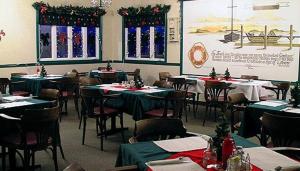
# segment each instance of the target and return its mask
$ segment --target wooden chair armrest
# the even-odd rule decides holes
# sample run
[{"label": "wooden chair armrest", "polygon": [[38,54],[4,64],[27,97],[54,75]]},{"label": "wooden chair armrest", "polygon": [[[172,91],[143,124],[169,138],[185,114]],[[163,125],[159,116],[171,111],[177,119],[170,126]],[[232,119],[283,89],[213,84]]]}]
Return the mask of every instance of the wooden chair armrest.
[{"label": "wooden chair armrest", "polygon": [[116,167],[113,169],[106,170],[109,171],[137,171],[138,170],[138,166],[136,165],[132,165],[128,166]]},{"label": "wooden chair armrest", "polygon": [[20,118],[9,116],[5,114],[1,113],[0,116],[2,118],[8,120],[16,121],[20,121],[22,119]]}]

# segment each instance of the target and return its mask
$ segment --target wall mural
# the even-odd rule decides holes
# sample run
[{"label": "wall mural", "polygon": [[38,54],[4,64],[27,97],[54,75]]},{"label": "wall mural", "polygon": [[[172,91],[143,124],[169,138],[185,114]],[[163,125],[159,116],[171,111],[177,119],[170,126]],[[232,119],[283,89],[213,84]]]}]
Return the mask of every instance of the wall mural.
[{"label": "wall mural", "polygon": [[182,70],[183,74],[208,75],[212,68],[215,67],[217,73],[223,73],[228,67],[233,77],[239,77],[243,74],[258,75],[260,79],[279,80],[286,80],[293,81],[298,80],[299,60],[300,34],[300,27],[298,7],[300,6],[300,1],[294,0],[281,1],[277,0],[198,0],[194,1],[187,1],[183,3],[183,59]]}]

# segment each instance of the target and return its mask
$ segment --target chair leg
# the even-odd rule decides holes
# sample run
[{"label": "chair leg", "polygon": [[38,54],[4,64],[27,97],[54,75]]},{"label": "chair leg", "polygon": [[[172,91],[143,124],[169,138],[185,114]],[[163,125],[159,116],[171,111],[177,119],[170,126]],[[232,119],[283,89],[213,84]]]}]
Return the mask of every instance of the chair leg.
[{"label": "chair leg", "polygon": [[77,112],[78,116],[78,118],[80,118],[79,107],[78,102],[78,98],[76,97],[74,97],[74,102],[75,108]]},{"label": "chair leg", "polygon": [[123,113],[121,113],[120,116],[120,120],[121,130],[121,134],[123,142],[124,143],[125,143],[124,130],[123,116]]},{"label": "chair leg", "polygon": [[96,134],[99,135],[99,126],[100,128],[99,118],[96,118]]},{"label": "chair leg", "polygon": [[29,165],[30,159],[29,161],[30,155],[30,151],[29,150],[25,148],[24,151],[24,164],[23,168],[24,166],[24,171],[29,171],[29,167],[30,163]]},{"label": "chair leg", "polygon": [[68,107],[68,104],[67,106],[68,102],[68,99],[65,99],[65,103],[64,101],[65,105],[65,113],[67,116],[68,113],[68,109],[67,111]]},{"label": "chair leg", "polygon": [[196,101],[195,96],[193,96],[192,101],[193,105],[192,103],[193,107],[193,113],[195,119],[196,117]]},{"label": "chair leg", "polygon": [[59,144],[60,152],[63,159],[66,160],[65,157],[63,149],[61,144]]},{"label": "chair leg", "polygon": [[53,159],[55,168],[55,171],[58,171],[58,167],[57,156],[57,146],[55,145],[53,145],[52,153],[53,157],[52,155]]},{"label": "chair leg", "polygon": [[2,155],[2,171],[5,171],[6,169],[6,147],[2,146],[2,151],[1,149]]},{"label": "chair leg", "polygon": [[80,117],[79,128],[78,129],[82,128],[81,127],[83,116],[81,113]]},{"label": "chair leg", "polygon": [[83,122],[83,134],[82,141],[82,145],[84,145],[85,139],[86,123],[86,119],[88,118],[84,117]]},{"label": "chair leg", "polygon": [[[206,105],[206,109],[203,119],[203,124],[201,125],[205,126],[206,117],[208,112],[209,105],[207,103]],[[210,107],[210,109],[211,109],[211,108]]]},{"label": "chair leg", "polygon": [[31,161],[32,159],[32,164],[31,164],[34,169],[35,163],[35,153],[36,152],[32,151],[32,157]]},{"label": "chair leg", "polygon": [[100,142],[101,140],[100,144],[101,142],[100,147],[102,152],[103,150],[103,140],[104,136],[103,125],[103,120],[105,123],[105,120],[101,118],[100,119]]}]

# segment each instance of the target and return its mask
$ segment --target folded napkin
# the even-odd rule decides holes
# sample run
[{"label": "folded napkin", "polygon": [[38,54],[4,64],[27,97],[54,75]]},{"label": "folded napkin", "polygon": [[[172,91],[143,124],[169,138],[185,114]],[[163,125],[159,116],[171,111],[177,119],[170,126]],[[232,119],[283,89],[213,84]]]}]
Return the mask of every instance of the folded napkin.
[{"label": "folded napkin", "polygon": [[160,160],[147,162],[146,165],[153,171],[172,171],[178,170],[197,171],[206,171],[201,166],[191,160],[190,158],[186,157],[181,157],[174,159]]}]

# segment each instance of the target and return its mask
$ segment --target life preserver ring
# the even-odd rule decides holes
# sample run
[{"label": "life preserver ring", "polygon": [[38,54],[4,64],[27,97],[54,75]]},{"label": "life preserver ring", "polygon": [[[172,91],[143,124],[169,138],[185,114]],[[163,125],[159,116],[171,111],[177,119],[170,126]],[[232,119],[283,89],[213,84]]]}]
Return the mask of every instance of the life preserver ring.
[{"label": "life preserver ring", "polygon": [[[208,55],[207,51],[204,45],[200,42],[196,43],[195,43],[191,49],[189,51],[188,55],[190,60],[194,67],[199,68],[203,66],[206,61],[207,61],[209,56]],[[196,59],[195,56],[195,52],[197,52],[198,50],[201,54],[201,58],[200,59]]]}]

